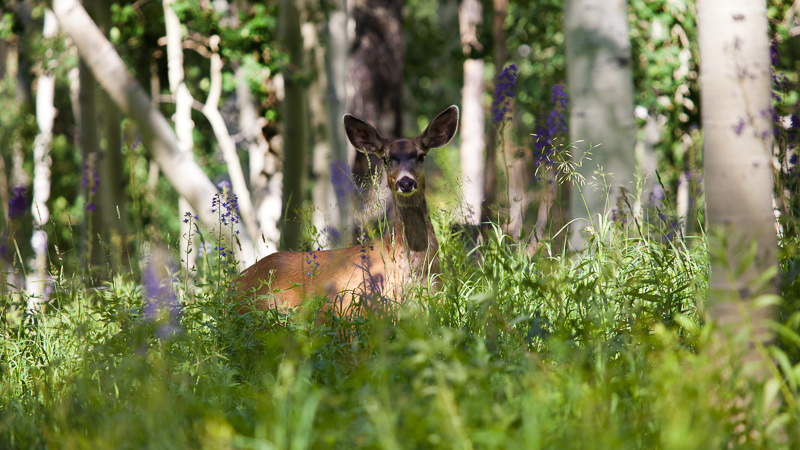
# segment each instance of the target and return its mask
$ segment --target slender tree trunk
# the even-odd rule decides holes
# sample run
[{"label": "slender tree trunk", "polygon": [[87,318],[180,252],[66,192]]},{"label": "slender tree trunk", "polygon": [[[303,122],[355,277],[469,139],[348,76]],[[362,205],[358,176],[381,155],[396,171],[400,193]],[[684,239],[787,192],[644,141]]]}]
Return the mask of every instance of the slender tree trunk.
[{"label": "slender tree trunk", "polygon": [[[765,0],[699,0],[697,8],[700,61],[702,120],[704,131],[704,173],[711,260],[710,303],[709,315],[727,332],[752,331],[751,341],[764,342],[772,337],[766,322],[774,315],[771,308],[753,309],[752,302],[760,293],[777,293],[777,275],[759,287],[755,280],[766,273],[774,275],[777,268],[777,252],[775,219],[772,206],[772,144],[770,56]],[[752,345],[744,352],[749,361],[760,360],[758,349]],[[750,257],[754,258],[748,265],[745,261]]]},{"label": "slender tree trunk", "polygon": [[[486,222],[492,219],[496,211],[498,185],[497,178],[497,151],[499,127],[497,123],[491,122],[486,144],[486,159],[484,185],[484,198],[480,221]],[[495,74],[494,81],[496,82],[508,58],[506,47],[505,21],[507,13],[508,0],[493,0],[493,20],[492,24],[493,44],[493,60],[495,68]]]},{"label": "slender tree trunk", "polygon": [[[462,102],[460,155],[461,173],[463,188],[464,204],[463,208],[464,222],[470,225],[480,225],[484,191],[485,136],[485,117],[483,103],[483,95],[485,91],[484,69],[485,65],[484,60],[468,58],[464,63],[464,79],[462,93]],[[483,49],[477,38],[477,28],[482,22],[482,6],[478,0],[462,0],[459,12],[459,19],[462,48],[465,56],[469,57],[472,48]]]},{"label": "slender tree trunk", "polygon": [[[100,185],[109,178],[103,177],[102,169],[105,163],[100,148],[98,129],[99,114],[97,108],[97,83],[86,62],[81,57],[78,67],[78,104],[79,146],[81,150],[84,165],[83,182],[83,193],[86,203],[84,228],[86,232],[85,261],[90,276],[96,283],[106,278],[103,270],[104,260],[105,230],[103,226],[103,217],[108,212],[103,210],[107,205],[102,204],[102,192],[105,187]],[[84,0],[89,8],[93,7],[94,0]]]},{"label": "slender tree trunk", "polygon": [[512,126],[510,125],[504,129],[503,149],[504,155],[507,189],[506,191],[509,211],[508,212],[507,234],[518,241],[521,237],[522,227],[525,209],[528,203],[528,198],[525,187],[527,183],[526,168],[525,160],[519,155],[518,148],[513,137]]},{"label": "slender tree trunk", "polygon": [[635,150],[636,158],[636,172],[641,175],[643,179],[641,196],[633,203],[634,213],[637,218],[642,219],[643,217],[644,207],[651,205],[655,192],[663,192],[660,186],[656,187],[658,183],[656,174],[658,159],[656,148],[661,141],[661,130],[658,124],[658,117],[648,114],[644,117],[645,121],[645,125],[636,144]]},{"label": "slender tree trunk", "polygon": [[[9,49],[9,44],[7,41],[0,39],[0,81],[4,80],[6,76],[7,69],[7,65]],[[2,14],[2,10],[0,7],[0,14]]]},{"label": "slender tree trunk", "polygon": [[101,188],[100,167],[102,163],[99,148],[97,125],[98,116],[97,112],[96,81],[83,58],[79,62],[79,126],[80,132],[79,141],[84,164],[83,182],[84,196],[86,200],[86,220],[84,226],[86,231],[85,262],[90,274],[95,281],[99,281],[102,276],[103,255],[102,240],[97,237],[103,234],[100,195]]},{"label": "slender tree trunk", "polygon": [[345,232],[352,230],[354,209],[353,200],[354,188],[352,178],[350,146],[345,135],[343,126],[342,119],[347,110],[347,95],[348,41],[347,33],[349,20],[346,0],[343,0],[338,9],[332,12],[328,20],[328,43],[325,64],[328,82],[326,92],[328,111],[328,118],[332,157],[330,163],[331,180],[337,206],[338,217],[334,223],[342,237],[339,243],[346,243]]},{"label": "slender tree trunk", "polygon": [[[126,181],[122,151],[121,115],[119,110],[105,91],[99,93],[102,112],[100,119],[102,127],[100,178],[104,188],[99,190],[102,219],[102,226],[105,233],[105,240],[109,247],[113,251],[111,261],[113,267],[117,272],[123,264],[123,255],[127,250],[127,215],[126,206],[127,202]],[[95,2],[95,15],[102,31],[106,37],[112,27],[111,20],[111,6],[114,2]]]},{"label": "slender tree trunk", "polygon": [[[52,161],[50,153],[53,131],[53,125],[56,113],[54,105],[55,91],[55,78],[47,66],[37,79],[36,102],[36,115],[39,132],[34,142],[33,154],[34,158],[33,197],[31,210],[34,224],[31,240],[31,244],[34,251],[34,269],[27,282],[30,295],[27,307],[29,311],[36,311],[42,302],[46,301],[45,292],[45,287],[48,276],[48,237],[44,227],[48,220],[50,215],[47,203],[51,192],[51,167]],[[43,38],[52,38],[56,36],[58,29],[57,21],[52,11],[46,8],[44,17],[43,32]]]},{"label": "slender tree trunk", "polygon": [[16,91],[15,91],[17,103],[23,105],[32,105],[33,101],[31,73],[32,75],[32,64],[30,60],[31,54],[27,47],[32,41],[33,34],[35,33],[34,23],[31,17],[31,11],[33,6],[33,2],[27,1],[20,1],[18,4],[16,17],[22,25],[23,32],[19,39],[17,39],[17,52]]},{"label": "slender tree trunk", "polygon": [[[586,0],[567,0],[565,7],[565,20],[568,84],[571,102],[570,137],[576,147],[573,151],[573,160],[582,164],[578,170],[588,183],[579,188],[572,186],[570,200],[570,213],[573,220],[582,217],[571,225],[570,241],[572,248],[581,249],[585,246],[584,229],[589,225],[596,227],[599,223],[599,217],[618,207],[622,195],[634,193],[634,164],[635,126],[633,114],[633,88],[631,64],[631,48],[628,34],[626,1]],[[591,152],[590,160],[584,159],[587,151]]]},{"label": "slender tree trunk", "polygon": [[304,35],[320,36],[325,42],[321,44],[315,41],[305,43],[307,49],[313,56],[313,64],[318,76],[310,91],[313,133],[314,139],[313,171],[316,179],[314,187],[313,200],[315,206],[314,221],[315,227],[321,231],[321,243],[335,246],[339,245],[352,225],[352,195],[353,189],[350,177],[351,170],[348,161],[348,148],[342,125],[342,118],[345,112],[347,64],[347,13],[343,0],[338,8],[330,13],[327,21],[322,23],[319,30]]},{"label": "slender tree trunk", "polygon": [[[138,125],[144,145],[148,148],[175,189],[188,200],[204,226],[214,230],[218,227],[216,214],[211,213],[210,200],[219,192],[198,165],[180,151],[174,134],[164,116],[151,104],[151,100],[138,83],[129,75],[123,62],[112,46],[76,0],[51,0],[49,2],[62,28],[71,37],[81,55],[91,55],[90,68],[97,79],[123,113],[127,115]],[[238,245],[233,245],[240,254],[240,264],[247,267],[255,261],[251,237],[239,226]]]},{"label": "slender tree trunk", "polygon": [[236,74],[237,82],[237,100],[239,112],[239,126],[244,137],[244,143],[249,155],[250,185],[254,200],[254,212],[259,231],[254,238],[257,256],[262,257],[278,250],[280,239],[279,225],[282,211],[282,185],[281,160],[280,156],[273,152],[261,129],[266,125],[266,119],[259,117],[256,101],[252,94],[244,72],[240,69]]},{"label": "slender tree trunk", "polygon": [[237,196],[240,218],[249,235],[254,236],[257,232],[257,228],[253,206],[249,190],[246,183],[240,160],[236,151],[236,146],[218,106],[221,100],[223,77],[222,71],[223,67],[219,46],[220,40],[219,36],[215,35],[210,37],[209,41],[211,53],[210,58],[210,85],[208,97],[202,110],[212,127],[227,167],[233,193]]},{"label": "slender tree trunk", "polygon": [[330,139],[328,116],[325,94],[328,81],[325,69],[326,43],[320,42],[320,38],[326,34],[324,29],[320,30],[311,22],[303,24],[304,48],[309,57],[308,71],[314,75],[308,90],[308,94],[310,113],[310,134],[312,154],[311,158],[313,183],[312,198],[313,209],[312,216],[312,222],[318,233],[315,245],[327,248],[333,243],[330,234],[327,229],[335,209],[335,194],[332,188],[330,165],[332,157],[332,143]]},{"label": "slender tree trunk", "polygon": [[[180,19],[172,8],[176,0],[163,0],[162,4],[166,31],[168,77],[170,90],[175,98],[175,112],[173,119],[179,149],[186,157],[193,159],[194,141],[193,137],[194,123],[191,117],[192,107],[194,100],[184,80],[183,50],[182,46],[183,42]],[[183,262],[182,267],[191,269],[195,264],[197,252],[192,250],[189,245],[192,240],[192,230],[189,223],[182,220],[180,234],[180,251]],[[187,200],[182,195],[178,201],[178,208],[179,214],[183,215],[191,209]]]},{"label": "slender tree trunk", "polygon": [[[403,0],[355,0],[350,2],[352,19],[355,24],[355,35],[351,42],[348,72],[348,112],[375,126],[379,133],[386,138],[398,138],[403,135],[402,100],[405,46],[402,33],[402,19]],[[387,207],[392,203],[390,192],[382,187],[386,184],[380,181],[378,192],[373,191],[370,181],[375,175],[382,172],[383,162],[374,155],[366,155],[353,149],[350,154],[355,155],[353,161],[353,175],[361,197],[355,207],[359,209],[360,223],[368,222],[382,216],[391,216],[395,209]],[[387,208],[374,208],[374,200]]]},{"label": "slender tree trunk", "polygon": [[284,182],[283,191],[284,219],[283,236],[284,246],[289,249],[298,249],[303,235],[302,207],[306,188],[307,158],[309,143],[308,121],[309,117],[306,87],[300,77],[304,69],[304,54],[303,41],[300,29],[301,20],[298,8],[293,0],[281,0],[281,41],[289,53],[290,63],[283,75],[284,79],[285,93],[283,102],[284,120],[283,138],[284,152]]}]

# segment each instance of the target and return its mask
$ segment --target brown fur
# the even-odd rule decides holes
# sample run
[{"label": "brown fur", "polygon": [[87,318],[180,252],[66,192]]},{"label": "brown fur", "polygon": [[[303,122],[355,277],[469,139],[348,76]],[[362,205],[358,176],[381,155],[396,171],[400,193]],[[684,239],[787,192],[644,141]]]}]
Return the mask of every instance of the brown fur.
[{"label": "brown fur", "polygon": [[[424,157],[430,149],[446,145],[455,133],[458,121],[458,108],[452,106],[437,116],[419,137],[390,141],[382,139],[370,125],[351,116],[345,116],[344,122],[348,137],[358,150],[384,158],[387,170],[387,183],[391,189],[398,218],[394,233],[366,244],[343,249],[306,252],[279,252],[266,257],[244,271],[239,280],[239,291],[242,300],[253,298],[257,309],[299,307],[310,296],[324,296],[331,300],[324,308],[333,309],[336,314],[359,311],[351,309],[361,299],[360,306],[377,310],[389,299],[402,302],[410,287],[417,286],[427,287],[429,276],[439,274],[438,243],[430,220],[425,197]],[[436,280],[431,287],[437,288]]]}]

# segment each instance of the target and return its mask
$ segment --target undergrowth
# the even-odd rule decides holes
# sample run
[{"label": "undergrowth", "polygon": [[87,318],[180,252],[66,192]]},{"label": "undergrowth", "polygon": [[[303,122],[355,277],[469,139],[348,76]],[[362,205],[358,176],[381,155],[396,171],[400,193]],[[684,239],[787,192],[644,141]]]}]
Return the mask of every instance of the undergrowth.
[{"label": "undergrowth", "polygon": [[[0,328],[0,448],[323,448],[327,447],[432,448],[715,448],[728,447],[789,448],[798,436],[797,414],[793,406],[800,369],[789,356],[781,365],[782,375],[760,384],[742,376],[735,349],[716,349],[713,327],[704,323],[703,300],[707,295],[708,267],[705,239],[634,232],[610,220],[597,225],[586,252],[576,255],[552,254],[546,245],[535,252],[512,241],[495,225],[477,241],[461,231],[451,231],[442,217],[437,220],[443,285],[438,293],[407,300],[409,305],[387,315],[319,320],[318,309],[238,313],[230,289],[236,270],[217,254],[200,258],[190,278],[156,251],[145,265],[143,283],[120,273],[102,289],[86,289],[77,278],[57,281],[50,301],[42,311],[25,313],[26,298],[3,296]],[[792,318],[781,333],[800,344],[792,329]],[[792,354],[775,346],[769,355]]]}]

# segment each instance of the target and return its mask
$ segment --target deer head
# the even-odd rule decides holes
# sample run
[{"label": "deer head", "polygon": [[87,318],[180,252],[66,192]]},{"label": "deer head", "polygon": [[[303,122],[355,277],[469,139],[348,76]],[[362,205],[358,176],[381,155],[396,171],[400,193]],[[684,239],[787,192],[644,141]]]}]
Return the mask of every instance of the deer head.
[{"label": "deer head", "polygon": [[454,104],[436,116],[422,134],[412,139],[389,140],[382,138],[376,130],[369,124],[349,114],[344,115],[344,126],[349,140],[358,151],[369,154],[374,154],[383,159],[387,172],[387,181],[395,199],[414,196],[418,193],[424,193],[425,182],[424,177],[424,161],[430,149],[445,146],[454,136],[458,126],[459,109]]}]

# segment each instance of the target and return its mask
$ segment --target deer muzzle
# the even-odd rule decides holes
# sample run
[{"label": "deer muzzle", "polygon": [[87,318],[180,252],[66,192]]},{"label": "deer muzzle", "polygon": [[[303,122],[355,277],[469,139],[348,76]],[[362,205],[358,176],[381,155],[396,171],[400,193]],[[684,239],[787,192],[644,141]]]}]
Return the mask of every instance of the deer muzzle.
[{"label": "deer muzzle", "polygon": [[418,187],[417,182],[415,179],[408,176],[402,176],[396,183],[396,189],[399,193],[407,195],[414,193]]}]

